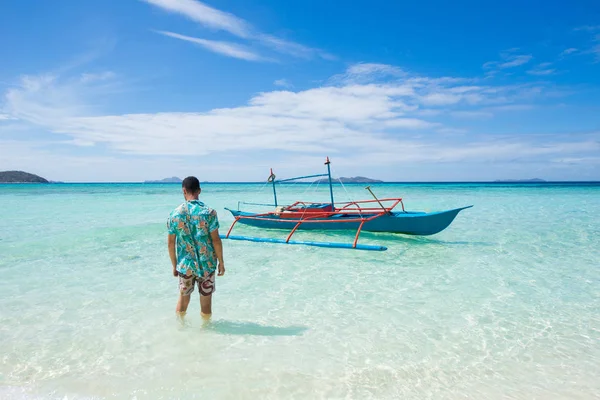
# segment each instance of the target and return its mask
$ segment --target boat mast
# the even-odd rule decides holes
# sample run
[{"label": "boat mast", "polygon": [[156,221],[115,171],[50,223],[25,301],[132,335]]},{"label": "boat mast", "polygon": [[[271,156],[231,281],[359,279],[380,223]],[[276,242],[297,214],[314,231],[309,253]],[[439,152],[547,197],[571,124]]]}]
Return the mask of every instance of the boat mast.
[{"label": "boat mast", "polygon": [[334,204],[334,199],[333,194],[332,183],[330,167],[330,161],[328,157],[327,158],[325,164],[326,165],[327,165],[328,174],[328,178],[330,191],[331,202],[332,210],[334,210],[335,209]]},{"label": "boat mast", "polygon": [[277,199],[275,183],[275,175],[273,172],[272,167],[270,170],[270,175],[268,179],[268,181],[271,181],[272,183],[273,188],[274,202],[276,208],[278,206]]}]

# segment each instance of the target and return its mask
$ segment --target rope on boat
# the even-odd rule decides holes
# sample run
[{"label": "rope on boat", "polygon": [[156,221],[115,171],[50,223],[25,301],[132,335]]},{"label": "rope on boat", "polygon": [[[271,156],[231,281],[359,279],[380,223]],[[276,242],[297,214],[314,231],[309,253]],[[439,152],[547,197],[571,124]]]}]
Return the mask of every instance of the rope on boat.
[{"label": "rope on boat", "polygon": [[318,191],[318,190],[320,183],[321,180],[317,180],[317,183],[315,187],[314,192],[317,193]]},{"label": "rope on boat", "polygon": [[[302,196],[309,192],[312,188],[314,193],[318,192],[319,187],[321,183],[321,179],[317,179],[316,181],[310,181],[308,187],[302,192]],[[285,183],[289,185],[290,185],[292,189],[295,189],[295,186],[301,183],[302,183],[302,179],[298,179],[298,180],[293,181],[290,183]],[[309,176],[309,177],[303,179],[307,179],[313,176]],[[278,182],[276,181],[276,183],[280,183]]]},{"label": "rope on boat", "polygon": [[265,182],[263,186],[260,188],[259,192],[263,191],[266,186],[271,182],[268,181],[266,182]]},{"label": "rope on boat", "polygon": [[[338,180],[340,184],[344,190],[346,194],[348,200],[352,203],[356,202],[355,201],[350,194],[343,183],[340,178],[336,178],[337,182]],[[362,214],[362,211],[360,207],[358,207],[358,211],[361,218],[364,218]],[[332,169],[333,171],[333,168]]]}]

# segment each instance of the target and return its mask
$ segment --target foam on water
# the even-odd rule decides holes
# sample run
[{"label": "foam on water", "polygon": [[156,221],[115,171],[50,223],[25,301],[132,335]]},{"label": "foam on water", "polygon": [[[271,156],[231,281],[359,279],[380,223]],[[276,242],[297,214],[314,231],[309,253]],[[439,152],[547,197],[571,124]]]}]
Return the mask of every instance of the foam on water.
[{"label": "foam on water", "polygon": [[[182,199],[177,185],[20,185],[0,187],[0,399],[200,398],[523,398],[591,398],[599,396],[600,356],[600,242],[600,186],[496,185],[378,185],[373,188],[380,197],[402,195],[408,210],[439,210],[472,204],[476,207],[463,211],[446,231],[428,238],[362,233],[361,242],[388,246],[386,253],[225,241],[226,275],[218,279],[211,324],[202,324],[196,293],[183,327],[174,316],[177,289],[166,250],[166,216]],[[233,221],[223,207],[236,207],[238,200],[269,202],[269,190],[259,192],[261,185],[204,185],[203,199],[219,211],[223,231]],[[352,234],[299,232],[298,239],[352,241]],[[281,193],[282,200],[295,200],[307,188],[298,184]],[[348,186],[349,194],[354,199],[369,198],[361,186]],[[303,197],[328,200],[327,188]],[[275,235],[242,226],[237,233]]]}]

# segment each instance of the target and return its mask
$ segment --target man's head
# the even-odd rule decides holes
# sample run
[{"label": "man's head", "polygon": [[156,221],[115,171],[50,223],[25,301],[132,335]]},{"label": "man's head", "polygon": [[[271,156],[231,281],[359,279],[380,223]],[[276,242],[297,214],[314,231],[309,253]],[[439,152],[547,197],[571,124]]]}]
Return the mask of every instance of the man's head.
[{"label": "man's head", "polygon": [[182,182],[182,188],[185,199],[189,200],[197,198],[201,191],[199,180],[195,176],[190,176],[185,178]]}]

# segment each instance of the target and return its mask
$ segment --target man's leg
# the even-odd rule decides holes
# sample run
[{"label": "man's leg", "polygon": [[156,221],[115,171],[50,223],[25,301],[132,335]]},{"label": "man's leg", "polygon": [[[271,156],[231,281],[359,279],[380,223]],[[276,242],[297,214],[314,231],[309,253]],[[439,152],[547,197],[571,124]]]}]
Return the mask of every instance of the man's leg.
[{"label": "man's leg", "polygon": [[212,312],[211,306],[212,304],[212,294],[210,295],[201,295],[200,297],[201,313],[202,318],[206,320],[210,319]]},{"label": "man's leg", "polygon": [[194,277],[185,277],[179,276],[179,288],[180,292],[176,308],[176,312],[180,318],[184,316],[187,310],[194,287]]},{"label": "man's leg", "polygon": [[203,280],[198,286],[199,291],[200,295],[201,315],[204,320],[209,320],[213,311],[211,307],[212,303],[212,294],[215,290],[215,278],[214,273],[208,277]]},{"label": "man's leg", "polygon": [[190,301],[191,295],[185,295],[180,293],[177,304],[176,308],[176,312],[179,314],[185,314],[187,310]]}]

